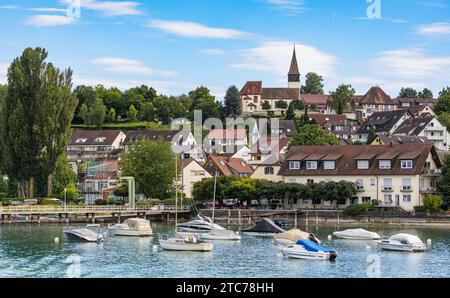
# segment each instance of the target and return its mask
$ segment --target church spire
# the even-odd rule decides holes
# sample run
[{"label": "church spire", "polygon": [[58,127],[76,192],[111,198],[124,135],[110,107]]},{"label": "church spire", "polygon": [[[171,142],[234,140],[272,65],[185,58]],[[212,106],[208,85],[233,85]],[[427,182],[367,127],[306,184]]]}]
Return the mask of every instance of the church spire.
[{"label": "church spire", "polygon": [[294,45],[293,54],[290,67],[288,74],[291,75],[300,75],[297,60],[296,52],[295,43]]},{"label": "church spire", "polygon": [[293,54],[290,67],[288,74],[288,87],[291,88],[296,88],[300,89],[300,74],[298,65],[297,60],[295,45],[294,43],[294,45]]}]

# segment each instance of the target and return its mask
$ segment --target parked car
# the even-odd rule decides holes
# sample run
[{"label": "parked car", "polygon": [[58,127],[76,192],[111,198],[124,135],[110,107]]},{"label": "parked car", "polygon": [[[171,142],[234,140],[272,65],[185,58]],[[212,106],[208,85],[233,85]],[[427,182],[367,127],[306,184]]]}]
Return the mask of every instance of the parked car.
[{"label": "parked car", "polygon": [[233,208],[237,206],[239,206],[239,201],[236,199],[225,199],[227,200],[223,200],[223,206],[229,208]]},{"label": "parked car", "polygon": [[12,201],[11,204],[11,206],[19,206],[23,205],[23,201]]}]

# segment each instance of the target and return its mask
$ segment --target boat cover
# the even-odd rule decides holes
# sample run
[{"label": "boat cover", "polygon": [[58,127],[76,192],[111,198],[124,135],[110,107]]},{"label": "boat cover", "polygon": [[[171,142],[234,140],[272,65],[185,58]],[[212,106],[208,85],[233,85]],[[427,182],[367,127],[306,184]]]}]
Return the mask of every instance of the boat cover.
[{"label": "boat cover", "polygon": [[299,240],[309,240],[310,234],[294,228],[286,232],[275,235],[274,238],[283,239],[289,240],[295,242]]},{"label": "boat cover", "polygon": [[285,233],[286,231],[278,226],[273,221],[269,219],[264,218],[259,221],[258,221],[254,227],[246,229],[243,229],[242,232],[247,232],[266,233]]},{"label": "boat cover", "polygon": [[331,251],[331,250],[316,243],[310,240],[299,240],[297,243],[297,245],[302,245],[307,251],[316,252],[323,251],[321,252],[330,253]]}]

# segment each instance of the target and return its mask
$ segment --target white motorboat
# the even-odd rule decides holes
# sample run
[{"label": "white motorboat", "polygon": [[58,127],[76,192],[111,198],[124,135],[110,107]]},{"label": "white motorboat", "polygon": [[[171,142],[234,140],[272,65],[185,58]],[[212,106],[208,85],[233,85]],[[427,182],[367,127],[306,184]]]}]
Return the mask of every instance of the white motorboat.
[{"label": "white motorboat", "polygon": [[337,231],[333,233],[333,236],[343,239],[362,240],[370,240],[381,239],[380,235],[374,232],[371,232],[364,229],[359,228],[357,229],[349,229],[342,231]]},{"label": "white motorboat", "polygon": [[236,241],[241,240],[241,236],[237,233],[234,232],[230,230],[219,230],[213,229],[207,233],[202,233],[200,237],[202,238],[200,239],[211,240],[225,240]]},{"label": "white motorboat", "polygon": [[199,240],[194,236],[189,236],[185,238],[171,238],[166,240],[160,239],[159,241],[162,248],[166,250],[177,251],[198,251],[205,252],[213,250],[213,243],[203,241]]},{"label": "white motorboat", "polygon": [[109,226],[109,230],[113,235],[118,236],[126,236],[143,237],[152,235],[152,229],[149,220],[138,218],[132,218],[126,220],[121,224],[116,224],[110,227]]},{"label": "white motorboat", "polygon": [[378,243],[378,247],[385,250],[403,251],[414,252],[418,252],[425,251],[427,247],[421,240],[421,239],[414,235],[406,234],[402,233],[391,236],[389,239],[385,239],[376,241]]},{"label": "white motorboat", "polygon": [[225,228],[221,227],[221,226],[214,223],[212,221],[209,217],[198,215],[197,219],[184,223],[178,224],[177,226],[180,230],[185,232],[202,233],[207,233],[213,229],[216,230],[225,230]]},{"label": "white motorboat", "polygon": [[64,231],[64,233],[69,241],[93,242],[102,242],[103,238],[102,234],[98,234],[92,230],[88,229],[89,226],[85,227],[87,228],[69,230]]},{"label": "white motorboat", "polygon": [[286,231],[277,225],[271,220],[266,218],[262,218],[261,220],[257,222],[255,226],[250,228],[244,229],[241,230],[241,232],[248,235],[269,237],[273,236],[277,234],[285,233]]},{"label": "white motorboat", "polygon": [[295,228],[285,232],[274,235],[274,240],[272,241],[276,244],[285,245],[290,245],[294,244],[299,240],[310,240],[319,244],[321,244],[321,242],[314,234],[302,231],[296,228]]},{"label": "white motorboat", "polygon": [[297,259],[318,260],[335,260],[337,257],[337,252],[333,251],[314,242],[310,240],[299,240],[296,244],[285,247],[281,249],[282,253],[286,257]]}]

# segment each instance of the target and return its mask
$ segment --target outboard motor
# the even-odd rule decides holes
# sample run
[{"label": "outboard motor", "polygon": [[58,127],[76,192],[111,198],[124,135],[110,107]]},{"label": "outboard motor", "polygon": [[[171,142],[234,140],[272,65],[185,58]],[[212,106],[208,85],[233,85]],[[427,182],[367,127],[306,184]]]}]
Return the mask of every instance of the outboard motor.
[{"label": "outboard motor", "polygon": [[331,251],[330,254],[330,261],[332,261],[336,260],[338,254],[337,251]]}]

